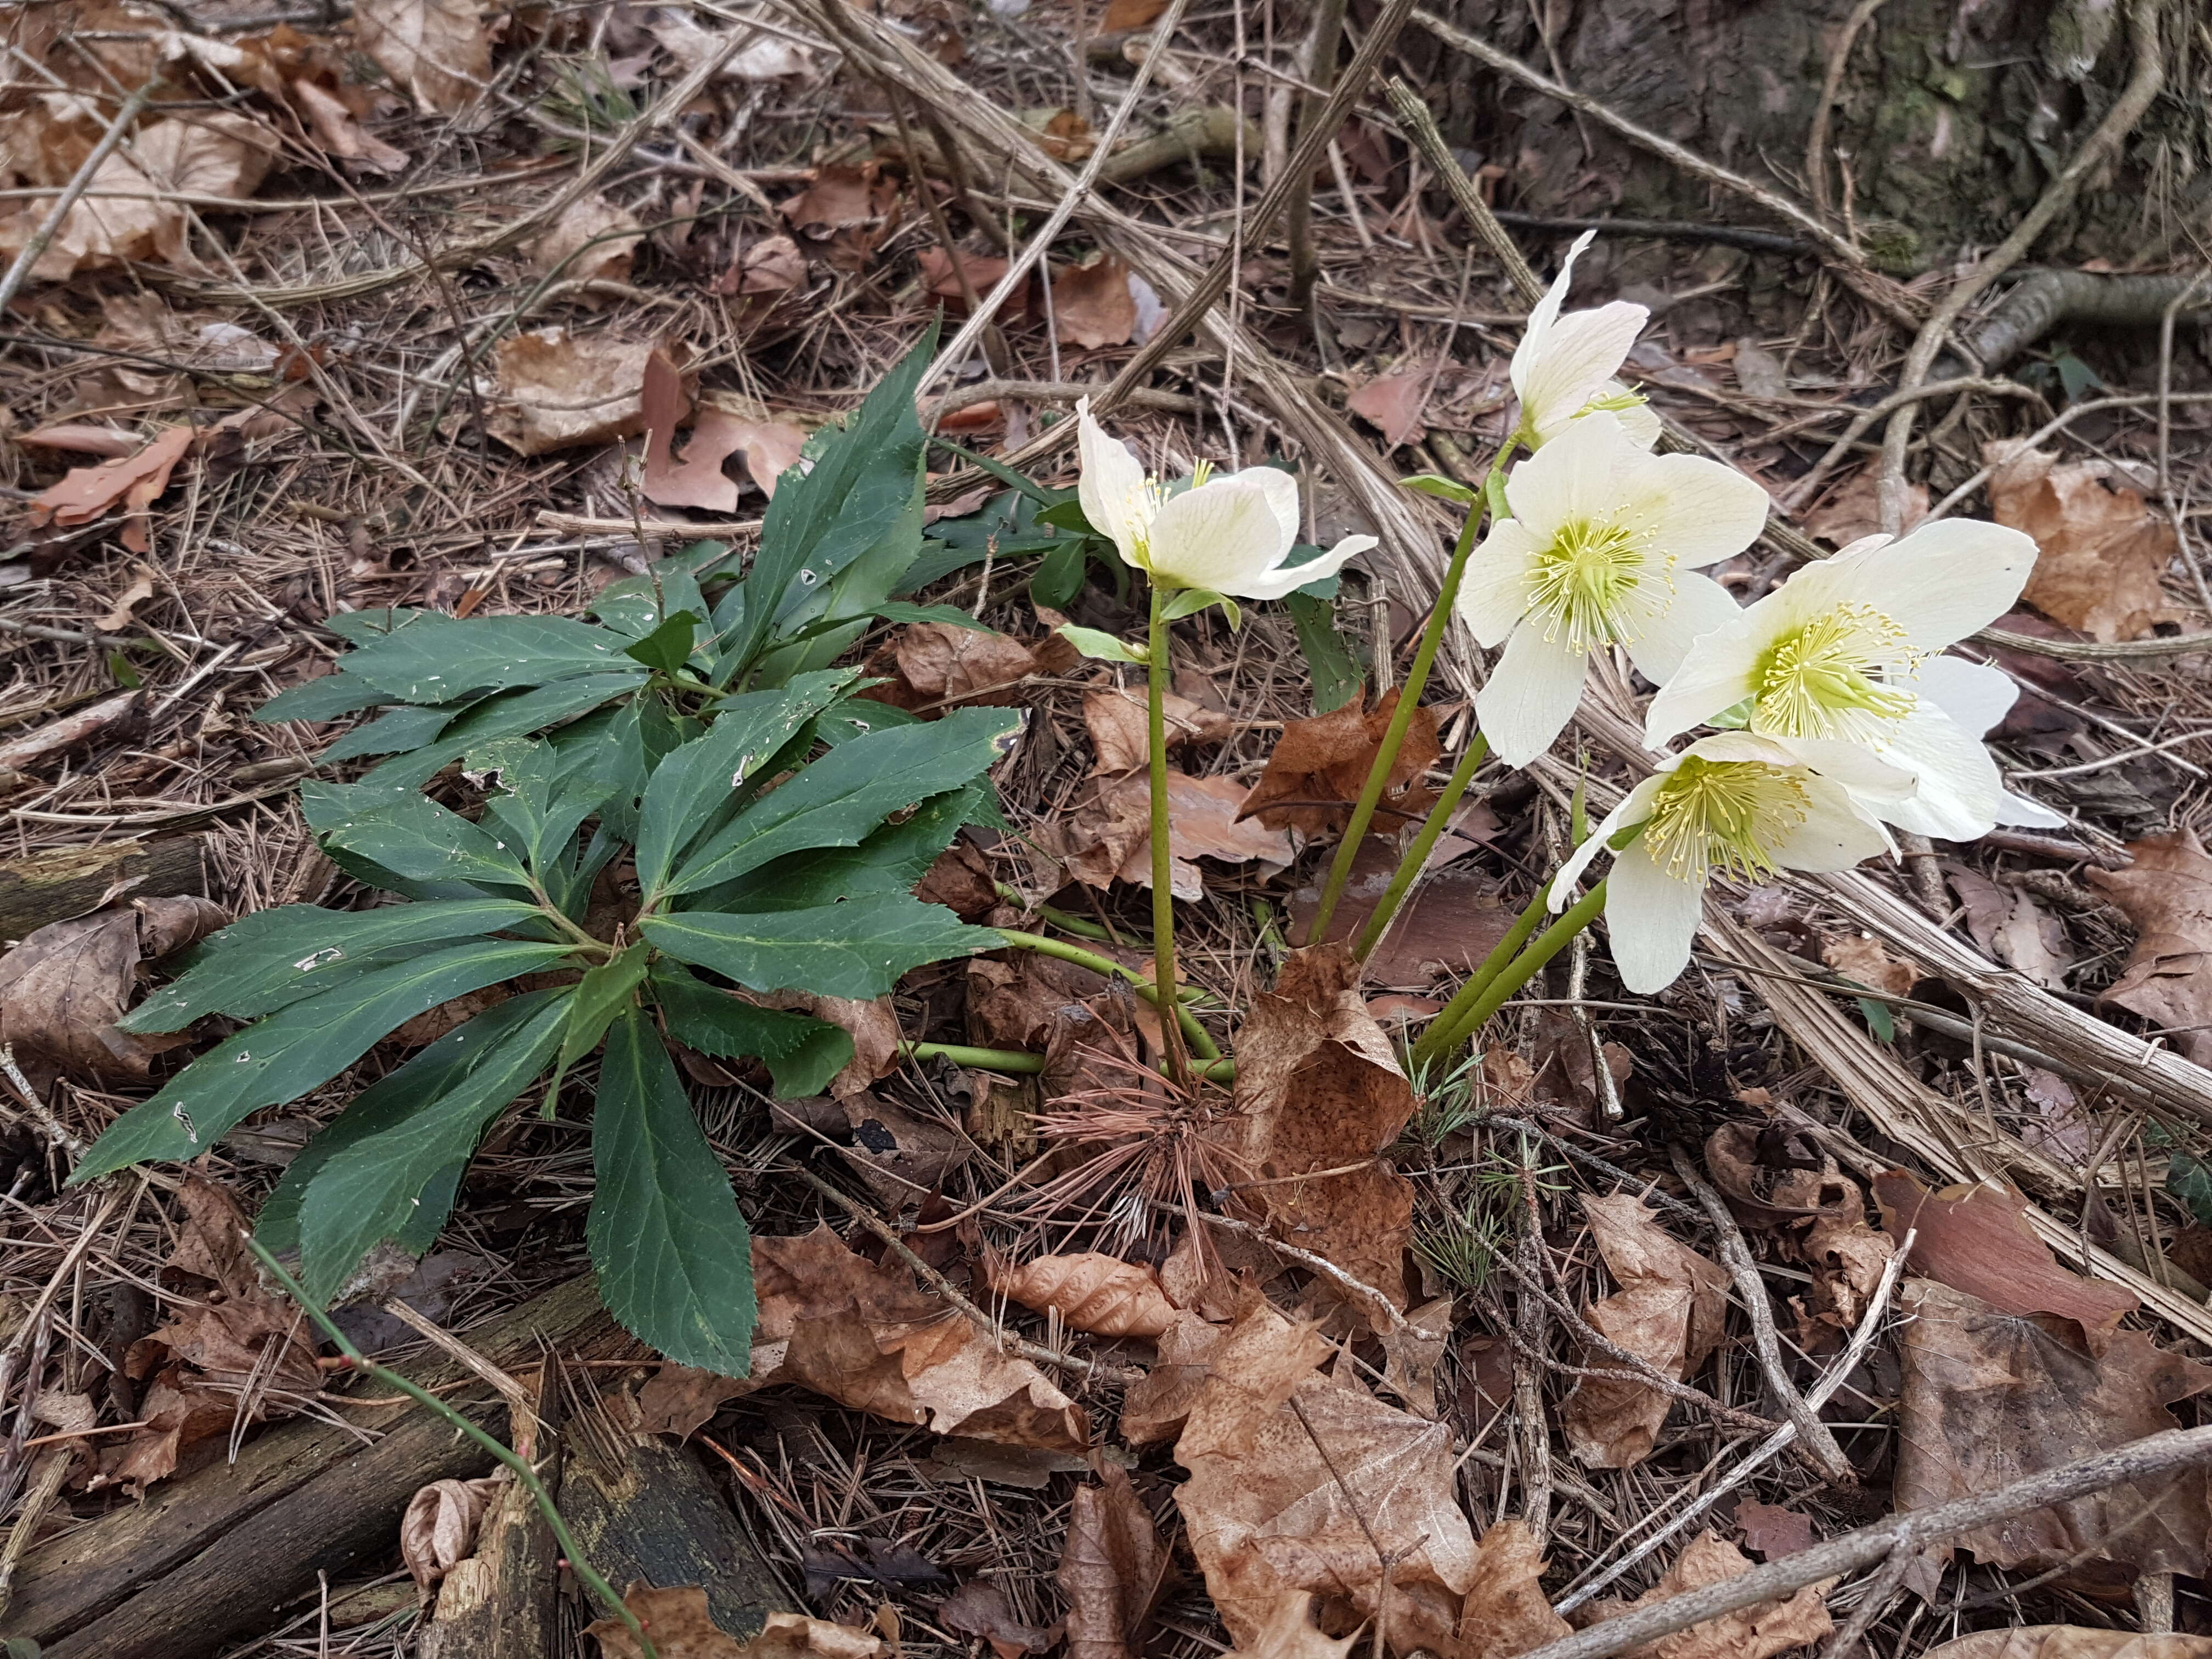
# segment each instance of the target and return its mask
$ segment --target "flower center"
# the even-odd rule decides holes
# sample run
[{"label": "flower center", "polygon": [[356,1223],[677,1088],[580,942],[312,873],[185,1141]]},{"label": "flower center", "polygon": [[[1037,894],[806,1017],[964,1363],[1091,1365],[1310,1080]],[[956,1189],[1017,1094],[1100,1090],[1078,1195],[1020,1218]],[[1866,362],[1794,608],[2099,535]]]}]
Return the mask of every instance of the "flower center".
[{"label": "flower center", "polygon": [[1636,633],[1626,611],[1627,603],[1646,580],[1667,580],[1673,564],[1671,557],[1652,555],[1646,533],[1602,522],[1576,520],[1560,527],[1551,544],[1537,555],[1530,580],[1529,610],[1547,617],[1546,641],[1565,639],[1577,651],[1631,641]]},{"label": "flower center", "polygon": [[1868,604],[1848,604],[1835,607],[1784,635],[1769,647],[1754,667],[1755,702],[1752,729],[1778,736],[1868,741],[1881,738],[1887,725],[1912,712],[1918,700],[1912,690],[1889,682],[1914,674],[1920,654],[1906,645],[1905,630],[1887,615]]},{"label": "flower center", "polygon": [[1703,884],[1712,873],[1734,874],[1745,880],[1759,880],[1778,868],[1771,848],[1807,819],[1809,811],[1804,783],[1796,773],[1758,761],[1715,761],[1694,755],[1686,757],[1662,784],[1654,799],[1644,841],[1651,857],[1671,878]]}]

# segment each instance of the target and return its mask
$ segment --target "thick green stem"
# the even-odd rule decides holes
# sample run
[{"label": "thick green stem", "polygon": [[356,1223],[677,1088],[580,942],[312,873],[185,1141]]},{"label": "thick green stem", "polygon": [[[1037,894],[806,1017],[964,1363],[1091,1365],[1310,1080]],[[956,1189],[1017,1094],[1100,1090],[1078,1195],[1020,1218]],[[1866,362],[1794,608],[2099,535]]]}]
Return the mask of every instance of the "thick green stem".
[{"label": "thick green stem", "polygon": [[1001,901],[1024,911],[1032,912],[1050,924],[1066,932],[1101,942],[1118,943],[1108,929],[1097,923],[1073,916],[1048,905],[1039,903],[1034,904],[1017,890],[1004,883],[997,883],[996,890]]},{"label": "thick green stem", "polygon": [[1044,1055],[1018,1051],[915,1041],[903,1046],[908,1058],[943,1058],[966,1067],[1012,1074],[1036,1074],[1043,1071]]},{"label": "thick green stem", "polygon": [[[1171,998],[1178,981],[1175,958],[1170,803],[1164,709],[1170,675],[1170,631],[1165,612],[1170,590],[1152,587],[1148,641],[1148,736],[1151,819],[1151,859],[1156,986]],[[1171,1079],[1180,1086],[1189,1084],[1189,1068],[1179,1022],[1162,1020],[1162,1039]]]},{"label": "thick green stem", "polygon": [[252,1253],[355,1367],[381,1386],[399,1392],[445,1419],[510,1470],[534,1501],[568,1565],[579,1578],[629,1631],[645,1659],[658,1659],[658,1652],[641,1622],[589,1563],[530,1461],[513,1450],[449,1404],[404,1376],[364,1357],[335,1322],[310,1301],[296,1280],[251,1232],[241,1230],[241,1237]]},{"label": "thick green stem", "polygon": [[1355,956],[1364,961],[1379,944],[1489,751],[1486,738],[1479,731],[1471,737],[1466,750],[1413,842],[1403,857],[1380,902],[1368,917],[1352,947]]},{"label": "thick green stem", "polygon": [[[1010,946],[1064,960],[1108,977],[1121,977],[1130,982],[1136,994],[1158,1007],[1160,1002],[1154,985],[1131,969],[1104,956],[1045,936],[1000,928],[999,934]],[[1219,1049],[1190,1011],[1182,1005],[1182,991],[1178,988],[1176,1011],[1184,1037],[1200,1057],[1209,1061],[1219,1059]]]},{"label": "thick green stem", "polygon": [[[1517,959],[1495,975],[1459,1020],[1434,1047],[1431,1058],[1440,1059],[1469,1039],[1509,1000],[1603,911],[1607,884],[1601,880],[1540,935]],[[1442,1020],[1433,1023],[1422,1044],[1427,1047]]]},{"label": "thick green stem", "polygon": [[[1482,512],[1471,507],[1459,536],[1391,719],[1335,855],[1305,942],[1310,945],[1322,941],[1350,876],[1359,847],[1371,825],[1447,629],[1468,563],[1482,524]],[[1518,441],[1510,438],[1491,461],[1486,475],[1486,494],[1489,480],[1496,478]]]},{"label": "thick green stem", "polygon": [[1427,1031],[1413,1049],[1412,1058],[1416,1068],[1434,1060],[1443,1045],[1443,1039],[1482,995],[1492,981],[1515,957],[1547,916],[1547,888],[1540,888],[1497,945],[1474,969],[1455,994],[1431,1021]]}]

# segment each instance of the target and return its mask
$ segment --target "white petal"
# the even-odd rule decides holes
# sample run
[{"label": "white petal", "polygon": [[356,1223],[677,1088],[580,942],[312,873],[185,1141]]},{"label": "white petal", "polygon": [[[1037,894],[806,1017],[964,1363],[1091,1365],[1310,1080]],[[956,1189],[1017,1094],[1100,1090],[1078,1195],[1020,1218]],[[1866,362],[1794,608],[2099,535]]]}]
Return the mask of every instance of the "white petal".
[{"label": "white petal", "polygon": [[1917,690],[1923,699],[1936,707],[1970,735],[1985,734],[2003,719],[2019,696],[2019,687],[2010,676],[2000,668],[1946,655],[1926,659],[1920,665]]},{"label": "white petal", "polygon": [[1996,763],[1982,743],[1930,703],[1924,704],[1892,726],[1879,757],[1913,772],[1917,784],[1912,797],[1893,807],[1869,802],[1887,821],[1909,832],[1961,842],[1977,839],[1994,826],[2006,795]]},{"label": "white petal", "polygon": [[1996,811],[1996,823],[2008,825],[2051,829],[2073,828],[2071,820],[2030,799],[2014,793],[2006,792]]},{"label": "white petal", "polygon": [[1522,421],[1529,431],[1541,433],[1580,412],[1616,374],[1650,316],[1645,307],[1617,301],[1599,307],[1564,314],[1549,328],[1518,385],[1522,407]]},{"label": "white petal", "polygon": [[[1151,568],[1157,579],[1182,586],[1210,589],[1231,595],[1251,597],[1249,583],[1270,574],[1285,550],[1279,520],[1264,489],[1237,477],[1216,479],[1171,498],[1162,507],[1151,527]],[[1300,578],[1300,583],[1318,579],[1318,573]]]},{"label": "white petal", "polygon": [[[1617,483],[1620,504],[1613,516],[1623,526],[1649,529],[1657,548],[1672,556],[1681,568],[1700,568],[1740,553],[1755,540],[1764,527],[1769,507],[1767,494],[1750,478],[1722,463],[1692,455],[1638,456],[1641,464]],[[1576,429],[1589,423],[1594,416],[1575,423]]]},{"label": "white petal", "polygon": [[1753,670],[1766,645],[1763,631],[1757,629],[1756,609],[1739,610],[1711,632],[1698,636],[1679,667],[1666,679],[1646,712],[1645,742],[1655,747],[1754,695]]},{"label": "white petal", "polygon": [[1553,441],[1512,468],[1506,479],[1505,492],[1511,514],[1543,545],[1547,545],[1563,526],[1577,521],[1609,518],[1620,495],[1617,481],[1621,471],[1649,460],[1623,436],[1617,418],[1601,412],[1572,422]]},{"label": "white petal", "polygon": [[1509,519],[1497,523],[1471,555],[1454,605],[1457,614],[1483,647],[1492,649],[1505,639],[1527,607],[1529,572],[1540,545],[1518,520]]},{"label": "white petal", "polygon": [[1917,793],[1917,778],[1913,772],[1860,744],[1842,739],[1779,738],[1771,740],[1799,763],[1838,784],[1879,813],[1888,805],[1912,799]]},{"label": "white petal", "polygon": [[1595,233],[1589,229],[1578,237],[1569,251],[1554,281],[1530,312],[1510,363],[1510,378],[1516,395],[1524,397],[1527,375],[1543,351],[1544,343],[1559,313],[1572,282],[1572,269],[1576,259],[1593,241]]},{"label": "white petal", "polygon": [[1149,514],[1149,495],[1145,468],[1124,444],[1106,434],[1091,417],[1087,398],[1078,407],[1080,468],[1078,498],[1092,527],[1112,539],[1124,562],[1141,569],[1144,563],[1136,552],[1142,542]]},{"label": "white petal", "polygon": [[1276,567],[1273,571],[1246,579],[1243,586],[1236,591],[1238,596],[1255,599],[1279,599],[1304,586],[1336,574],[1349,560],[1378,545],[1376,537],[1356,534],[1341,539],[1335,546],[1304,565]]},{"label": "white petal", "polygon": [[1638,670],[1654,683],[1663,684],[1673,679],[1681,670],[1698,637],[1729,629],[1743,612],[1728,591],[1704,574],[1686,569],[1674,575],[1671,596],[1664,587],[1653,590],[1653,597],[1663,603],[1631,611],[1636,636],[1627,642],[1628,652]]},{"label": "white petal", "polygon": [[1692,756],[1711,761],[1741,761],[1785,767],[1800,764],[1789,750],[1771,738],[1745,731],[1720,731],[1697,739],[1678,757],[1670,757],[1669,769]]},{"label": "white petal", "polygon": [[2012,607],[2034,566],[2038,550],[2035,542],[2021,532],[1975,520],[1946,520],[1923,526],[1899,540],[1856,556],[1850,568],[1861,588],[1850,597],[1878,608],[1905,630],[1910,644],[1921,650],[1939,650],[1989,624]]},{"label": "white petal", "polygon": [[[1650,451],[1656,446],[1664,431],[1664,423],[1659,415],[1646,403],[1638,402],[1621,408],[1615,411],[1625,435],[1639,449]],[[1617,381],[1608,382],[1601,394],[1609,397],[1626,394],[1629,389]]]},{"label": "white petal", "polygon": [[1219,477],[1218,482],[1234,481],[1250,483],[1264,491],[1280,524],[1283,546],[1286,550],[1297,542],[1302,525],[1302,509],[1296,477],[1279,468],[1263,465]]},{"label": "white petal", "polygon": [[1656,993],[1672,982],[1686,967],[1703,908],[1704,883],[1680,880],[1661,870],[1640,842],[1622,852],[1607,876],[1605,914],[1614,965],[1626,988],[1638,994]]},{"label": "white petal", "polygon": [[1663,781],[1663,773],[1644,778],[1596,825],[1589,837],[1576,848],[1557,873],[1548,890],[1547,907],[1554,915],[1563,909],[1585,869],[1597,855],[1608,850],[1607,844],[1620,830],[1649,817],[1652,801]]},{"label": "white petal", "polygon": [[1847,869],[1893,849],[1889,838],[1870,815],[1840,783],[1822,776],[1801,775],[1808,810],[1807,818],[1768,851],[1781,866],[1802,871],[1825,872]]},{"label": "white petal", "polygon": [[1476,717],[1495,754],[1511,767],[1522,767],[1546,750],[1572,717],[1579,703],[1587,667],[1587,656],[1560,643],[1547,643],[1540,628],[1525,623],[1516,628],[1500,659],[1476,699]]}]

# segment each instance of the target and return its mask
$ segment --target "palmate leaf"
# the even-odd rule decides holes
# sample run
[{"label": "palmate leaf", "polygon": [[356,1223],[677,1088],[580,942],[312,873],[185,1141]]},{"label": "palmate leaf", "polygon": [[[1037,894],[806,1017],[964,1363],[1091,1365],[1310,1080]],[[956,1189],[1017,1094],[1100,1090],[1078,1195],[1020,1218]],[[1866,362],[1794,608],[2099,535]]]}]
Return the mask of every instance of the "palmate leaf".
[{"label": "palmate leaf", "polygon": [[570,952],[570,945],[483,940],[428,954],[367,975],[289,1006],[233,1036],[195,1060],[153,1097],[125,1114],[94,1144],[70,1178],[78,1184],[140,1160],[186,1160],[208,1151],[234,1125],[252,1111],[291,1101],[340,1073],[397,1026],[434,1006],[515,976],[550,968]]},{"label": "palmate leaf", "polygon": [[793,851],[855,844],[890,813],[957,786],[988,769],[1022,726],[1019,712],[1000,709],[960,710],[928,724],[875,731],[843,744],[750,806],[684,861],[663,890],[678,895],[716,886]]},{"label": "palmate leaf", "polygon": [[302,813],[325,848],[353,852],[395,874],[414,881],[459,882],[528,887],[520,848],[414,791],[370,783],[347,785],[309,781],[299,791]]},{"label": "palmate leaf", "polygon": [[[541,1073],[558,1042],[574,994],[564,989],[515,998],[447,1035],[453,1054],[435,1089],[411,1089],[383,1113],[373,1133],[331,1149],[312,1174],[299,1206],[298,1231],[303,1286],[318,1306],[329,1302],[374,1245],[388,1237],[418,1253],[433,1243],[456,1194],[460,1173],[491,1120]],[[366,1093],[347,1115],[370,1098]]]},{"label": "palmate leaf", "polygon": [[392,965],[389,951],[417,954],[422,945],[510,930],[540,915],[534,904],[495,897],[389,906],[364,911],[332,911],[312,905],[283,906],[252,913],[196,947],[183,975],[154,992],[118,1024],[129,1033],[154,1034],[180,1030],[206,1014],[219,1013],[241,1019],[256,1018],[372,969]]},{"label": "palmate leaf", "polygon": [[649,985],[672,1036],[689,1048],[718,1058],[757,1058],[768,1066],[778,1098],[799,1098],[822,1093],[854,1055],[852,1036],[840,1027],[802,1014],[759,1007],[703,982],[678,964],[662,958],[653,966]]},{"label": "palmate leaf", "polygon": [[346,671],[410,703],[449,702],[467,693],[533,687],[623,666],[628,639],[608,629],[562,617],[504,616],[408,627],[362,644],[346,658]]},{"label": "palmate leaf", "polygon": [[923,963],[997,947],[1003,942],[994,930],[964,925],[949,910],[902,893],[865,895],[844,902],[801,908],[738,915],[695,912],[642,918],[639,927],[649,942],[671,957],[707,968],[755,991],[792,989],[863,1000],[886,994],[907,970]]},{"label": "palmate leaf", "polygon": [[672,1360],[725,1376],[746,1376],[756,1313],[749,1231],[724,1170],[697,1122],[679,1073],[641,1012],[633,1009],[617,1018],[608,1032],[592,1128],[595,1188],[587,1223],[587,1237],[601,1300],[626,1328]]}]

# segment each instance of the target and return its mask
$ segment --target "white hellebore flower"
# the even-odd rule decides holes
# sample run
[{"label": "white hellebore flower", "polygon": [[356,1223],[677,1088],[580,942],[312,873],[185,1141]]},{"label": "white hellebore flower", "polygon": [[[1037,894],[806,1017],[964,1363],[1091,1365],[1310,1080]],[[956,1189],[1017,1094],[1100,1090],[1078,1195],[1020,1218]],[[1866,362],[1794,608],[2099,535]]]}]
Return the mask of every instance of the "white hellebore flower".
[{"label": "white hellebore flower", "polygon": [[[1708,880],[1717,873],[1755,882],[1782,868],[1819,872],[1844,870],[1891,848],[1888,835],[1841,781],[1814,771],[1774,743],[1742,733],[1717,733],[1668,758],[1623,799],[1564,865],[1549,891],[1549,908],[1562,910],[1586,865],[1622,830],[1645,823],[1644,834],[1615,855],[1606,884],[1605,912],[1613,959],[1625,986],[1638,993],[1653,993],[1674,981],[1688,962]],[[1877,787],[1888,769],[1862,757],[1855,781]]]},{"label": "white hellebore flower", "polygon": [[1091,418],[1086,399],[1079,404],[1079,501],[1092,527],[1112,539],[1124,562],[1146,572],[1155,587],[1202,589],[1252,600],[1279,599],[1302,586],[1336,574],[1348,560],[1377,544],[1372,536],[1348,536],[1317,559],[1285,569],[1282,562],[1297,542],[1301,514],[1296,480],[1281,470],[1263,466],[1209,477],[1203,466],[1192,487],[1171,496],[1119,441],[1113,439]]},{"label": "white hellebore flower", "polygon": [[1596,308],[1561,314],[1576,259],[1591,243],[1595,232],[1585,232],[1573,245],[1553,285],[1530,313],[1510,363],[1510,380],[1521,405],[1521,434],[1532,449],[1549,441],[1580,416],[1601,410],[1616,414],[1629,441],[1648,451],[1659,436],[1662,423],[1641,398],[1614,378],[1649,317],[1648,307],[1619,300]]},{"label": "white hellebore flower", "polygon": [[1626,438],[1612,414],[1585,416],[1513,470],[1504,486],[1511,516],[1493,525],[1469,563],[1455,608],[1484,647],[1506,646],[1475,706],[1492,749],[1512,767],[1524,766],[1548,747],[1578,706],[1589,652],[1622,645],[1647,678],[1663,683],[1676,672],[1694,639],[1733,620],[1739,609],[1723,587],[1695,570],[1742,551],[1765,522],[1768,498],[1757,484],[1728,466],[1697,456],[1648,456]]},{"label": "white hellebore flower", "polygon": [[1963,842],[1982,836],[1996,823],[2061,827],[2065,820],[2004,788],[1996,762],[1979,739],[2008,709],[2018,690],[2003,672],[1936,653],[2007,612],[2018,597],[2037,557],[2037,544],[2020,531],[1963,519],[1933,522],[1898,540],[1875,535],[1801,568],[1779,587],[1705,638],[1649,708],[1645,738],[1654,745],[1742,704],[1747,730],[1779,742],[1823,771],[1850,767],[1845,751],[1855,746],[1913,778],[1903,793],[1866,793],[1866,803],[1887,821],[1910,832]]}]

